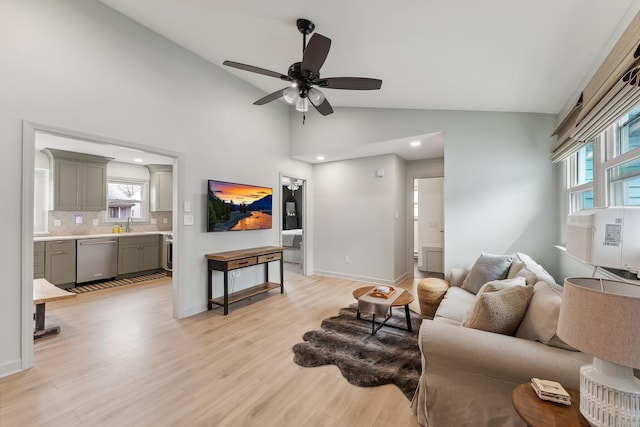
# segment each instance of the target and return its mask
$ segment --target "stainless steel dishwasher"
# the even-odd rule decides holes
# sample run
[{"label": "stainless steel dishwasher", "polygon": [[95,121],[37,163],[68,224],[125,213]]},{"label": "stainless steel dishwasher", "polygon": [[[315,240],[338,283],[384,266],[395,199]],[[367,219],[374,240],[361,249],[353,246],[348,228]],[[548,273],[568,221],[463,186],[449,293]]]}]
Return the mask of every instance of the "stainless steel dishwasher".
[{"label": "stainless steel dishwasher", "polygon": [[117,277],[117,237],[106,237],[104,238],[93,238],[77,240],[77,264],[76,283],[80,283]]}]

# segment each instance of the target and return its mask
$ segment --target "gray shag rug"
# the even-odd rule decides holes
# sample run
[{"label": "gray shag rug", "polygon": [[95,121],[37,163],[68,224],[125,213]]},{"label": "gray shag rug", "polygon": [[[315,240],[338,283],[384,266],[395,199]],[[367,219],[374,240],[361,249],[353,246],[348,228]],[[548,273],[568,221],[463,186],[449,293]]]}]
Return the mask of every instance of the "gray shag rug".
[{"label": "gray shag rug", "polygon": [[[411,315],[413,332],[383,326],[375,335],[371,336],[371,322],[366,320],[364,315],[360,321],[356,317],[356,304],[350,307],[340,309],[338,316],[324,319],[321,325],[322,329],[306,332],[303,337],[304,342],[296,344],[293,348],[295,363],[305,367],[314,367],[331,364],[336,365],[347,380],[353,385],[365,387],[393,384],[400,388],[407,398],[411,400],[417,386],[421,372],[421,361],[417,338],[422,316],[412,311]],[[404,307],[393,308],[393,317],[386,323],[407,328]]]}]

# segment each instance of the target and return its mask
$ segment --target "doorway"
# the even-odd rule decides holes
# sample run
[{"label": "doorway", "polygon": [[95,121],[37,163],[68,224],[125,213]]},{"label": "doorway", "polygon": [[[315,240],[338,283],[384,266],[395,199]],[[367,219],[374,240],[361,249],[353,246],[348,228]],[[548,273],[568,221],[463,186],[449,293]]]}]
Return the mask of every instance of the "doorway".
[{"label": "doorway", "polygon": [[414,277],[440,277],[444,272],[444,177],[435,177],[433,178],[418,178],[413,180],[413,257],[414,261],[413,271]]},{"label": "doorway", "polygon": [[306,179],[288,174],[281,174],[281,197],[282,205],[281,232],[281,245],[285,248],[283,255],[285,269],[285,273],[298,274],[306,275],[307,268],[306,257],[307,239],[305,235],[306,220],[307,216],[306,201]]},{"label": "doorway", "polygon": [[[23,121],[23,196],[22,209],[24,220],[22,224],[22,308],[21,337],[22,369],[27,369],[33,366],[33,291],[34,261],[34,231],[43,227],[45,232],[48,225],[47,210],[50,202],[35,201],[35,196],[41,193],[42,189],[36,190],[36,184],[47,180],[48,173],[37,172],[37,169],[45,169],[36,140],[43,135],[51,136],[47,145],[54,145],[54,139],[68,140],[67,145],[63,144],[56,149],[110,157],[108,150],[136,152],[136,157],[146,155],[148,159],[166,159],[172,168],[172,178],[168,180],[172,197],[171,210],[176,213],[178,204],[179,172],[178,167],[181,162],[181,157],[178,153],[109,138],[32,122]],[[172,231],[174,241],[173,245],[176,255],[179,249],[179,233],[177,215],[171,215],[166,224]],[[177,280],[171,279],[173,316],[179,317],[178,310],[180,306]],[[89,224],[77,220],[78,215],[70,214],[75,219],[74,224],[97,225],[101,224],[101,218],[91,218]],[[179,265],[175,260],[173,266],[173,277],[179,276]],[[37,210],[42,210],[44,204],[45,212],[36,216]],[[102,152],[91,151],[91,149],[106,150]],[[177,255],[173,260],[179,259]]]}]

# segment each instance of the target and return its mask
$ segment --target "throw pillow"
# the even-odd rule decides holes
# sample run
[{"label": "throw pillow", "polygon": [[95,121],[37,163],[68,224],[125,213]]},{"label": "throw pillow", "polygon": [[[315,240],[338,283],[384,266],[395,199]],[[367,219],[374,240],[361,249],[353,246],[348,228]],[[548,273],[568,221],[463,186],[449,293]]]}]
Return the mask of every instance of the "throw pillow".
[{"label": "throw pillow", "polygon": [[491,292],[492,286],[488,286],[483,293],[478,295],[475,302],[470,308],[462,322],[462,326],[500,334],[513,335],[521,321],[527,309],[529,302],[533,294],[533,286],[513,286],[500,290]]},{"label": "throw pillow", "polygon": [[571,350],[576,350],[562,341],[556,334],[558,320],[562,296],[562,287],[556,284],[551,284],[544,281],[540,281],[534,285],[534,292],[528,308],[516,333],[516,337],[541,342],[545,344],[560,348]]},{"label": "throw pillow", "polygon": [[463,281],[462,288],[474,294],[476,294],[484,284],[491,281],[505,279],[511,265],[512,259],[512,255],[481,254],[472,267],[469,273]]},{"label": "throw pillow", "polygon": [[483,285],[477,293],[477,297],[481,295],[484,292],[493,292],[515,286],[526,286],[527,283],[524,277],[513,277],[515,278],[510,278],[488,282]]}]

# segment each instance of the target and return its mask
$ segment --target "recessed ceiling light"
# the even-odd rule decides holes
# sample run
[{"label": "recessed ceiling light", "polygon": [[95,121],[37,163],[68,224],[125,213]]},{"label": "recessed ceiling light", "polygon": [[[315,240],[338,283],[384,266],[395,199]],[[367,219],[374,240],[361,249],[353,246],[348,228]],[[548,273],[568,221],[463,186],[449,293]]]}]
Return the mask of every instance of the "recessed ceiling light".
[{"label": "recessed ceiling light", "polygon": [[421,141],[412,141],[410,144],[411,147],[417,147],[421,145]]},{"label": "recessed ceiling light", "polygon": [[143,161],[143,159],[139,158],[134,158],[134,161],[138,163],[142,163]]},{"label": "recessed ceiling light", "polygon": [[325,157],[321,155],[319,156],[317,156],[316,159],[320,161],[325,160]]}]

